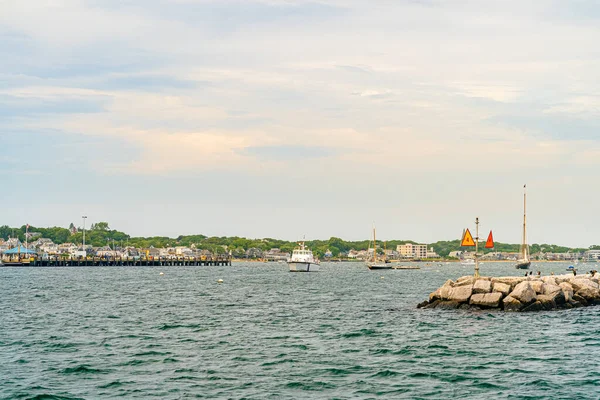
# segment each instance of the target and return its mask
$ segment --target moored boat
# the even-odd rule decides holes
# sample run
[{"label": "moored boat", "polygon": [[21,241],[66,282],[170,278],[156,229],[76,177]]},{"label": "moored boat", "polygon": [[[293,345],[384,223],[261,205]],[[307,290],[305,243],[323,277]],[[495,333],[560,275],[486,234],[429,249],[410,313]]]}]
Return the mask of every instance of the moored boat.
[{"label": "moored boat", "polygon": [[288,261],[288,265],[291,272],[315,272],[319,271],[320,267],[320,261],[314,257],[313,252],[306,247],[303,240],[299,245],[299,247],[293,250],[292,255]]},{"label": "moored boat", "polygon": [[367,259],[366,263],[367,267],[371,270],[376,270],[391,269],[394,267],[389,263],[383,258],[379,258],[377,255],[376,234],[375,226],[373,227],[373,254]]}]

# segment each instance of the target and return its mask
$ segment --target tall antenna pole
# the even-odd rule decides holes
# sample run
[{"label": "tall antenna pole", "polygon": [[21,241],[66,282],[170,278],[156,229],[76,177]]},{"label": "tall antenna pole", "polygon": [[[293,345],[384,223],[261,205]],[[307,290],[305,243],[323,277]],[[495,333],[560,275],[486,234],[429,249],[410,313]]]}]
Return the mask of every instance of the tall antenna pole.
[{"label": "tall antenna pole", "polygon": [[85,225],[87,217],[88,216],[82,216],[83,222],[83,249],[85,252]]},{"label": "tall antenna pole", "polygon": [[479,271],[478,249],[479,235],[479,220],[477,216],[476,221],[476,228],[475,247],[476,247],[475,252],[475,270],[474,277],[477,278],[480,276]]}]

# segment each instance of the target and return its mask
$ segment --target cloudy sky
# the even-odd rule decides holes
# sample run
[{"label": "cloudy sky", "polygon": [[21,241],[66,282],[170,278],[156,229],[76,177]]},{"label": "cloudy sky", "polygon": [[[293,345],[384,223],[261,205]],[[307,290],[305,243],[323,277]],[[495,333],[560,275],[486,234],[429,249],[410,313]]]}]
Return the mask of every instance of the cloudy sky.
[{"label": "cloudy sky", "polygon": [[173,235],[197,233],[254,237],[366,239],[374,221],[381,239],[411,239],[423,242],[455,239],[480,216],[484,232],[493,228],[497,241],[519,243],[522,218],[522,185],[528,183],[529,242],[585,246],[600,242],[599,184],[600,150],[600,7],[597,1],[359,0],[0,0],[0,195],[0,224],[46,226],[79,223],[83,214],[135,235]]}]

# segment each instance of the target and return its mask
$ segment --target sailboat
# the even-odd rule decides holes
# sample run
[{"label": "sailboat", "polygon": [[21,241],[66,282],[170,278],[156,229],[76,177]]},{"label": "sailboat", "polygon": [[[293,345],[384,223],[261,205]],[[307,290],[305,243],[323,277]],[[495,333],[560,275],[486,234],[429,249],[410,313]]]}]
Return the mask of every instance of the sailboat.
[{"label": "sailboat", "polygon": [[526,227],[526,185],[524,185],[524,208],[523,229],[523,233],[522,242],[520,248],[520,257],[517,261],[516,268],[519,269],[528,269],[531,264],[529,252],[529,248],[527,244]]},{"label": "sailboat", "polygon": [[368,268],[372,270],[387,269],[392,269],[392,266],[383,259],[382,258],[378,258],[377,254],[376,235],[376,231],[374,226],[373,228],[373,255],[367,259],[366,264]]}]

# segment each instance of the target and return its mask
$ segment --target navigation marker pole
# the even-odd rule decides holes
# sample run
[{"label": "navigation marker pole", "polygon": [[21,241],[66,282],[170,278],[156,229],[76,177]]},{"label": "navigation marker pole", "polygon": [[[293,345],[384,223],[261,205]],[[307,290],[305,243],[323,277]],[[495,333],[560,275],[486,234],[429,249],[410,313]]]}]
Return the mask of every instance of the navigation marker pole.
[{"label": "navigation marker pole", "polygon": [[475,278],[479,278],[480,274],[479,273],[479,261],[478,252],[479,232],[479,220],[477,216],[476,218],[476,227],[475,248],[475,269],[474,276]]}]

